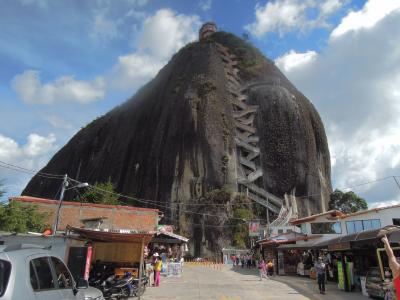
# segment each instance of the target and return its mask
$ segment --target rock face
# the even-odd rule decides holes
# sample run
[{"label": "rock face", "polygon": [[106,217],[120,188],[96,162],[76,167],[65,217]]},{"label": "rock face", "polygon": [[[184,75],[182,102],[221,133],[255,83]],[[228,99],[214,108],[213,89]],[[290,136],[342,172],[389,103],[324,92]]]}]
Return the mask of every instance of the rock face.
[{"label": "rock face", "polygon": [[[42,172],[57,174],[66,174],[75,179],[91,183],[108,181],[109,177],[120,193],[157,202],[166,215],[166,223],[177,221],[184,214],[185,206],[202,197],[207,191],[225,186],[233,191],[246,192],[252,200],[268,206],[271,213],[277,215],[285,194],[294,196],[299,218],[325,210],[331,189],[329,149],[322,122],[314,107],[286,78],[273,63],[252,46],[232,34],[217,32],[198,42],[189,44],[180,50],[152,81],[139,90],[134,97],[91,123],[77,133],[49,162]],[[23,191],[23,195],[28,195],[53,198],[60,186],[60,182],[35,176]],[[130,204],[142,206],[154,206],[140,201],[128,200]],[[196,230],[191,230],[189,225],[188,234],[196,236]]]}]

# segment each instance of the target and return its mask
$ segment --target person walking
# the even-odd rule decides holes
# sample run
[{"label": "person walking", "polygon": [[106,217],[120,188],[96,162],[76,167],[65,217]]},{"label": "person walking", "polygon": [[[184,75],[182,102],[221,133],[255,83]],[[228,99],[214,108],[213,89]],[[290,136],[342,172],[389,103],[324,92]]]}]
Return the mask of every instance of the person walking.
[{"label": "person walking", "polygon": [[322,257],[318,257],[318,260],[316,264],[315,265],[316,272],[317,274],[319,290],[321,294],[325,294],[325,280],[326,266],[322,259]]},{"label": "person walking", "polygon": [[259,272],[260,276],[260,280],[261,282],[263,277],[267,279],[268,279],[268,277],[266,273],[266,265],[264,260],[262,259],[261,259],[258,265]]},{"label": "person walking", "polygon": [[396,258],[390,245],[390,243],[386,235],[383,235],[385,236],[381,239],[384,245],[388,258],[389,262],[389,266],[392,272],[393,280],[393,284],[396,291],[397,300],[398,299],[400,299],[400,265]]},{"label": "person walking", "polygon": [[274,265],[273,264],[271,260],[269,260],[266,267],[267,267],[267,274],[268,276],[272,276],[273,274]]},{"label": "person walking", "polygon": [[160,274],[162,267],[162,261],[157,253],[154,254],[155,259],[154,266],[154,286],[157,287],[159,286],[160,282]]}]

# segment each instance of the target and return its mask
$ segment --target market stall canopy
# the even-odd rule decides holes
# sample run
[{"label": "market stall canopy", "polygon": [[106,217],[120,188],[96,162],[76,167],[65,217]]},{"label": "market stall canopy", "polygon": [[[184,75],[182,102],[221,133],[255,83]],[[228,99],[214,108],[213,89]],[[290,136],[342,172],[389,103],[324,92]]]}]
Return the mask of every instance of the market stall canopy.
[{"label": "market stall canopy", "polygon": [[168,243],[177,244],[186,243],[190,240],[189,239],[174,233],[167,231],[158,231],[155,236],[151,241],[153,243]]},{"label": "market stall canopy", "polygon": [[[370,241],[374,240],[378,240],[380,237],[379,233],[386,228],[390,227],[386,225],[386,227],[378,229],[365,230],[360,232],[341,236],[327,240],[314,244],[313,248],[326,248],[331,251],[338,251],[347,250],[351,249],[352,244],[360,242]],[[400,242],[400,226],[390,226],[391,230],[389,231],[388,236],[390,242]]]},{"label": "market stall canopy", "polygon": [[289,232],[291,233],[287,233],[268,238],[257,241],[257,243],[264,246],[269,245],[278,245],[283,244],[294,243],[297,241],[302,241],[306,240],[310,238],[305,234],[294,232]]},{"label": "market stall canopy", "polygon": [[88,240],[98,242],[111,242],[134,243],[141,243],[148,244],[151,240],[155,232],[142,232],[130,230],[126,230],[120,229],[121,230],[105,229],[89,229],[73,227],[68,225],[67,228],[68,231],[73,232]]}]

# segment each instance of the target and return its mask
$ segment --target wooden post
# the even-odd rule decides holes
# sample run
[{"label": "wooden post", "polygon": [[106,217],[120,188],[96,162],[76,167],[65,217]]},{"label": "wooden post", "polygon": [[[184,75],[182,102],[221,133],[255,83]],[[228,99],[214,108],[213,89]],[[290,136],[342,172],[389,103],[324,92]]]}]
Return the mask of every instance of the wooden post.
[{"label": "wooden post", "polygon": [[138,300],[142,299],[141,298],[140,289],[141,291],[142,279],[142,271],[143,267],[144,247],[144,237],[142,237],[141,243],[140,260],[138,275],[139,274],[138,291]]}]

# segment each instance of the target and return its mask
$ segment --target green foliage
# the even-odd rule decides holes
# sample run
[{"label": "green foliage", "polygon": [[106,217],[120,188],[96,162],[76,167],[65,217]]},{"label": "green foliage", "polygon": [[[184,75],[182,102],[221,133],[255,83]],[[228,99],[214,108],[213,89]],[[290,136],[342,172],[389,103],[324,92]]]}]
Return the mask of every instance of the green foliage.
[{"label": "green foliage", "polygon": [[232,220],[233,224],[236,225],[233,230],[233,245],[239,248],[245,248],[249,246],[249,239],[248,224],[246,220],[249,220],[253,218],[253,214],[250,209],[246,208],[235,208],[233,212],[233,218],[236,218]]},{"label": "green foliage", "polygon": [[211,93],[216,90],[216,86],[210,81],[206,81],[202,83],[201,83],[199,87],[198,88],[198,94],[200,98],[204,98]]},{"label": "green foliage", "polygon": [[253,219],[254,215],[251,208],[251,201],[245,196],[240,194],[235,197],[233,204],[233,213],[232,225],[234,225],[232,235],[233,233],[233,245],[238,248],[246,248],[250,246],[249,243],[248,220]]},{"label": "green foliage", "polygon": [[119,204],[118,198],[119,198],[115,191],[114,185],[109,178],[108,181],[104,183],[95,183],[93,187],[88,188],[85,192],[81,197],[81,200],[84,202],[114,205]]},{"label": "green foliage", "polygon": [[45,222],[47,215],[43,213],[38,212],[36,207],[31,205],[23,205],[18,202],[12,201],[8,204],[0,206],[0,230],[10,232],[24,233],[30,231],[38,232],[42,232],[49,226]]},{"label": "green foliage", "polygon": [[366,201],[351,191],[345,193],[337,189],[331,194],[329,204],[329,209],[333,209],[338,210],[344,213],[351,213],[356,212],[362,210],[368,209],[368,206]]},{"label": "green foliage", "polygon": [[224,188],[220,189],[216,189],[212,190],[205,195],[205,202],[212,204],[223,204],[229,202],[231,198],[231,192],[228,190]]},{"label": "green foliage", "polygon": [[4,184],[3,180],[0,180],[0,200],[2,198],[5,193],[4,187],[3,189]]}]

